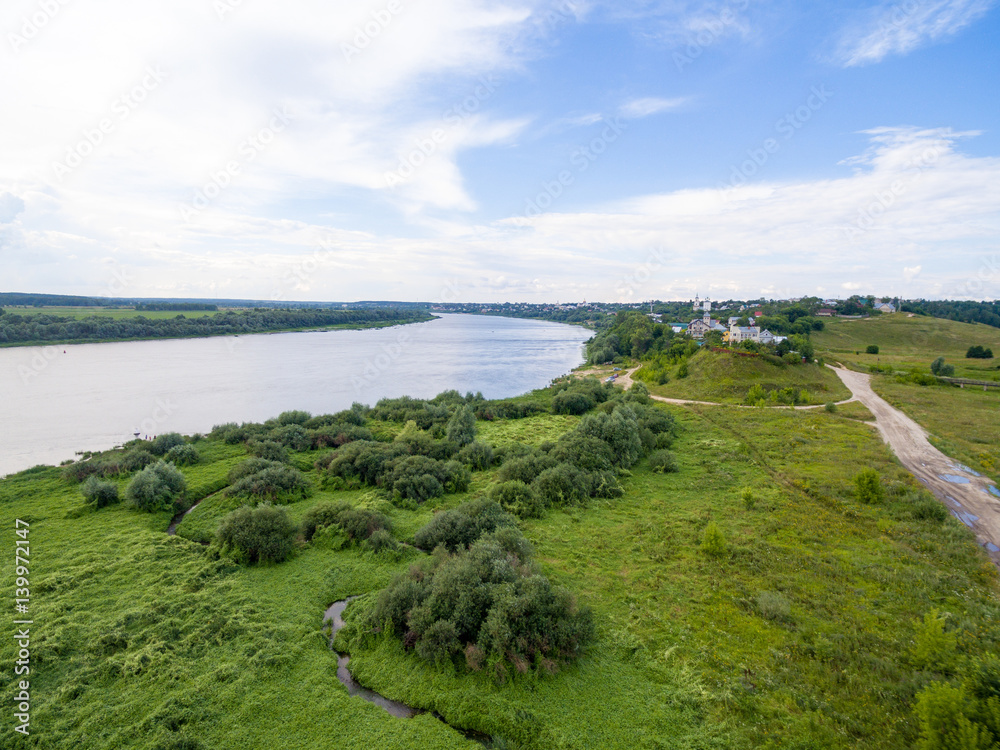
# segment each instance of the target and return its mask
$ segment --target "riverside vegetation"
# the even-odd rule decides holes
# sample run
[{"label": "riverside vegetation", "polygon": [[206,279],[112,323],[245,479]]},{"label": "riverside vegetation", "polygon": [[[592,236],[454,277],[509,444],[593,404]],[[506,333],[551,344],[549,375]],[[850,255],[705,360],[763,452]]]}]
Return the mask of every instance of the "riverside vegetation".
[{"label": "riverside vegetation", "polygon": [[[290,411],[264,424],[219,425],[208,436],[165,435],[55,467],[39,467],[0,480],[5,545],[16,517],[31,522],[32,537],[32,736],[20,737],[5,723],[0,730],[3,747],[191,749],[242,747],[449,748],[475,745],[429,713],[402,721],[344,691],[320,621],[329,602],[353,596],[334,647],[351,654],[350,667],[358,682],[409,705],[436,710],[450,725],[486,733],[496,748],[526,748],[985,747],[1000,738],[999,578],[968,532],[903,470],[876,436],[847,409],[803,411],[653,405],[641,383],[627,393],[591,380],[568,382],[500,403],[449,391],[431,400],[390,399],[327,416]],[[10,639],[0,644],[0,691],[7,700],[15,692]],[[169,537],[168,523],[196,504]]]}]

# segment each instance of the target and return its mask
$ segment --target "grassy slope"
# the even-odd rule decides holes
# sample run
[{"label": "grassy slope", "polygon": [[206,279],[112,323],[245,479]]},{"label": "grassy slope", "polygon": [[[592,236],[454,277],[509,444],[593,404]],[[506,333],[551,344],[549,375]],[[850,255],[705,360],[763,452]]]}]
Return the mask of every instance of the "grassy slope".
[{"label": "grassy slope", "polygon": [[[969,347],[976,344],[986,346],[1000,356],[1000,330],[983,324],[972,324],[921,316],[908,317],[905,312],[866,319],[827,319],[824,330],[811,334],[818,357],[828,352],[828,358],[864,367],[874,364],[906,370],[914,368],[929,373],[931,362],[940,355],[956,368],[956,376],[982,380],[1000,380],[999,360],[966,359],[965,354]],[[878,355],[865,354],[865,347],[873,344],[881,347]]]},{"label": "grassy slope", "polygon": [[[351,657],[354,673],[385,693],[436,708],[452,720],[542,748],[757,747],[779,737],[781,747],[900,747],[915,738],[909,708],[914,692],[932,676],[913,669],[906,656],[916,620],[933,605],[951,612],[963,651],[974,654],[1000,647],[996,576],[960,523],[914,521],[903,498],[879,507],[859,506],[850,496],[849,478],[863,465],[874,465],[896,490],[915,485],[868,427],[837,413],[708,409],[676,411],[686,427],[675,448],[683,468],[676,475],[652,475],[640,463],[623,496],[525,524],[544,572],[573,591],[598,614],[599,641],[580,662],[549,678],[522,677],[498,687],[482,676],[435,673],[390,642]],[[347,694],[335,679],[335,662],[320,632],[322,609],[335,599],[379,589],[410,560],[308,546],[281,566],[250,569],[209,562],[200,545],[164,536],[168,515],[148,516],[120,507],[78,514],[78,492],[50,469],[0,481],[0,548],[12,549],[13,518],[31,516],[33,607],[33,724],[40,747],[155,747],[158,741],[190,735],[207,748],[249,747],[446,748],[473,746],[430,715],[403,721]],[[545,416],[481,426],[483,436],[498,442],[512,434],[535,443],[571,427],[574,418]],[[242,449],[202,442],[199,447],[213,462],[185,470],[190,484],[211,491]],[[490,476],[479,474],[469,494],[436,499],[414,512],[391,509],[398,536],[407,538],[439,509],[482,493]],[[719,523],[730,542],[730,555],[714,561],[697,552],[699,534],[711,518]],[[788,618],[764,619],[754,600],[764,591],[780,592],[791,604]],[[355,502],[380,503],[372,492],[318,493],[288,508],[296,519],[320,499],[343,496]],[[181,524],[207,533],[222,515],[206,504]],[[0,642],[0,695],[11,694],[11,641]],[[736,496],[739,487],[752,486],[759,501],[748,510]],[[28,748],[3,724],[0,745]],[[12,599],[12,580],[5,575],[2,592]]]},{"label": "grassy slope", "polygon": [[810,403],[822,403],[847,399],[851,395],[834,373],[817,365],[776,365],[762,358],[745,357],[702,350],[692,357],[688,363],[689,375],[685,378],[676,378],[676,369],[670,381],[663,385],[647,385],[654,394],[667,397],[728,403],[742,403],[751,387],[758,382],[768,391],[791,387],[797,390],[806,389],[810,395]]}]

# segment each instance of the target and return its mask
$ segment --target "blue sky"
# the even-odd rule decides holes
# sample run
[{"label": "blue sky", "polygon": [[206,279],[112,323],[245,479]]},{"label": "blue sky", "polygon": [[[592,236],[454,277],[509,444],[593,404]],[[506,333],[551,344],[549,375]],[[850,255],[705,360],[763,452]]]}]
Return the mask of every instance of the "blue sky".
[{"label": "blue sky", "polygon": [[263,0],[154,0],[144,3],[11,0],[0,13],[0,94],[7,105],[0,126],[0,289],[103,296],[248,297],[279,300],[435,299],[553,301],[818,296],[844,297],[856,292],[947,298],[996,298],[1000,289],[1000,11],[995,0],[901,0],[895,3],[661,2],[414,0],[279,3]]}]

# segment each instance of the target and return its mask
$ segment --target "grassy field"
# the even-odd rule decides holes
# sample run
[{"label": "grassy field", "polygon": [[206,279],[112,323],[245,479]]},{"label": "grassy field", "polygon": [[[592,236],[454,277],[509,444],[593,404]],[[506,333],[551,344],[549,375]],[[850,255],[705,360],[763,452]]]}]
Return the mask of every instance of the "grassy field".
[{"label": "grassy field", "polygon": [[49,307],[3,307],[4,311],[21,315],[42,314],[79,319],[95,316],[116,319],[126,319],[141,316],[151,319],[172,319],[181,314],[188,318],[198,318],[217,314],[215,311],[148,311],[138,312],[133,308],[109,307],[76,307],[53,306]]},{"label": "grassy field", "polygon": [[[599,638],[584,657],[552,676],[530,672],[500,686],[480,674],[434,670],[387,639],[352,655],[351,668],[360,681],[387,695],[440,712],[449,722],[497,736],[497,748],[899,748],[916,741],[913,696],[941,674],[917,664],[910,651],[918,620],[934,606],[947,613],[961,659],[1000,650],[1000,590],[996,572],[958,521],[921,519],[914,510],[924,493],[855,412],[669,407],[684,427],[674,446],[681,470],[673,474],[652,474],[642,461],[624,479],[625,495],[521,523],[543,572],[595,610]],[[14,549],[14,519],[30,521],[32,737],[14,734],[8,720],[0,728],[0,747],[191,748],[206,750],[240,747],[448,748],[478,747],[430,714],[403,721],[358,698],[350,698],[335,677],[336,661],[320,629],[323,609],[345,595],[373,595],[422,554],[410,548],[396,555],[302,544],[284,564],[249,568],[209,558],[203,545],[232,502],[219,493],[229,469],[245,456],[244,448],[202,439],[197,445],[204,462],[184,469],[192,497],[208,497],[168,538],[169,513],[145,514],[120,506],[91,511],[56,468],[30,470],[0,481],[0,550]],[[399,540],[408,540],[434,513],[485,493],[496,470],[475,473],[469,492],[428,501],[413,512],[393,507],[374,490],[322,491],[287,507],[295,520],[322,499],[342,499],[389,513]],[[480,438],[495,444],[548,441],[574,426],[577,417],[541,415],[526,419],[479,424]],[[881,505],[862,505],[854,499],[851,478],[866,465],[878,469],[889,495]],[[9,707],[15,690],[12,640],[0,640],[0,693]],[[710,559],[698,547],[708,522],[716,521],[729,543],[725,555]],[[307,468],[321,452],[293,454],[293,463]],[[0,590],[12,602],[15,580],[6,573]]]},{"label": "grassy field", "polygon": [[761,357],[747,357],[701,350],[688,361],[688,376],[684,378],[676,377],[679,366],[675,368],[668,383],[661,385],[649,385],[651,393],[665,397],[727,403],[743,403],[750,388],[758,383],[767,391],[789,388],[807,392],[809,399],[806,403],[819,404],[847,399],[851,394],[832,371],[814,364],[802,365],[776,364]]},{"label": "grassy field", "polygon": [[[817,355],[866,369],[870,365],[906,370],[914,369],[929,373],[931,361],[942,355],[947,363],[955,366],[955,376],[981,380],[1000,380],[1000,359],[966,359],[965,355],[970,346],[979,345],[989,348],[1000,358],[1000,330],[983,324],[971,324],[923,316],[908,317],[906,312],[861,319],[826,319],[824,330],[811,334]],[[869,344],[880,347],[877,355],[864,353]]]}]

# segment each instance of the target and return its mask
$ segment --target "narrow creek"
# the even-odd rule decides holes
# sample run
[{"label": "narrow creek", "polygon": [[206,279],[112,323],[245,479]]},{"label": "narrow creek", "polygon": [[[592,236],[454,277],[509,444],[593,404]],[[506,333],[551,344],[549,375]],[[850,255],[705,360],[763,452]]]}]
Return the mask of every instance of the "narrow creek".
[{"label": "narrow creek", "polygon": [[[379,706],[397,718],[411,718],[420,714],[429,713],[467,738],[488,747],[492,746],[491,736],[483,733],[452,726],[438,713],[415,708],[401,702],[387,698],[357,683],[348,669],[349,655],[335,652],[337,656],[337,678],[347,689],[350,696],[356,696]],[[333,603],[325,612],[323,622],[330,625],[330,648],[333,649],[333,642],[340,629],[344,627],[343,613],[348,604],[358,597],[353,596]]]}]

